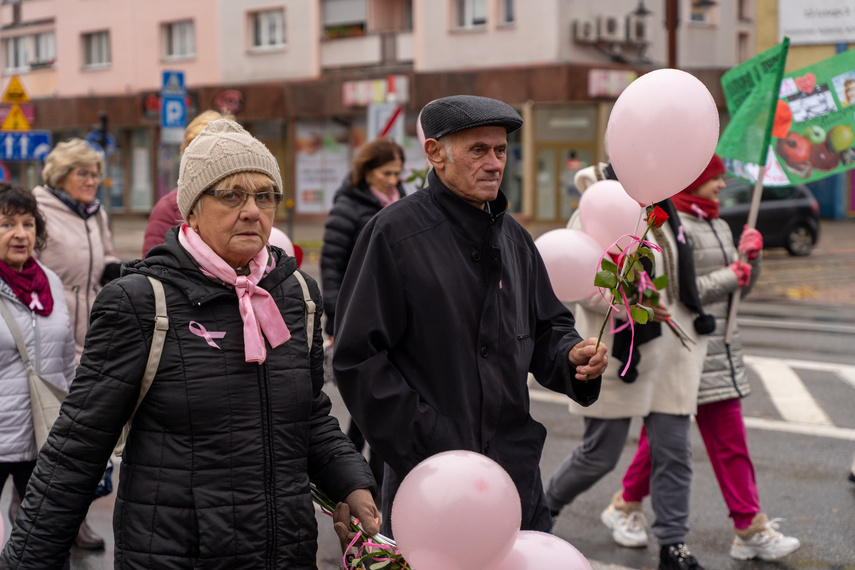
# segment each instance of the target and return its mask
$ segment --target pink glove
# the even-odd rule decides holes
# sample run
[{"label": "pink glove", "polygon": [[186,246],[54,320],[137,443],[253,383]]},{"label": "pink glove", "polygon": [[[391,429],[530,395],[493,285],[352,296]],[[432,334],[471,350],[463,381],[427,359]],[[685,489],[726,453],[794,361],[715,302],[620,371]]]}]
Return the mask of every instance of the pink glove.
[{"label": "pink glove", "polygon": [[736,261],[729,265],[729,267],[736,274],[738,286],[741,287],[745,287],[749,285],[751,277],[751,265],[747,263],[739,261]]},{"label": "pink glove", "polygon": [[750,260],[756,259],[759,255],[760,251],[763,247],[763,241],[762,236],[758,230],[745,226],[739,241],[738,249],[742,253]]}]

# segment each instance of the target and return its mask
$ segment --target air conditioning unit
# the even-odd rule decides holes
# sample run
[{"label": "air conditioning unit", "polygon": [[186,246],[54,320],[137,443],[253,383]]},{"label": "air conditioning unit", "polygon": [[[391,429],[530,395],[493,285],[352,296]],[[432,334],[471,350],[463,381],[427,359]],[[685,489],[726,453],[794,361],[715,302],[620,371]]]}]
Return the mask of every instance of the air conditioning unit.
[{"label": "air conditioning unit", "polygon": [[637,44],[645,44],[649,42],[649,30],[647,22],[645,18],[637,15],[628,15],[626,23],[627,39],[630,43]]},{"label": "air conditioning unit", "polygon": [[589,19],[579,19],[573,21],[573,38],[575,42],[582,43],[593,43],[597,41],[597,30],[595,22]]},{"label": "air conditioning unit", "polygon": [[619,42],[626,42],[626,37],[625,22],[621,17],[615,16],[600,16],[597,21],[598,25],[598,38],[600,41]]}]

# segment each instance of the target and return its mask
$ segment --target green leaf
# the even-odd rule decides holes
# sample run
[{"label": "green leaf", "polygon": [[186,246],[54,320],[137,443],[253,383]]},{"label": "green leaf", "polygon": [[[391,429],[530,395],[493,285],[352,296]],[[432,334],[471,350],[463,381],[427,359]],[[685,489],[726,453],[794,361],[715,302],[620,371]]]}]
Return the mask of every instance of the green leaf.
[{"label": "green leaf", "polygon": [[632,267],[627,271],[626,276],[625,275],[627,281],[631,282],[635,281],[636,277],[636,271],[634,267]]},{"label": "green leaf", "polygon": [[650,319],[653,315],[653,311],[651,308],[636,304],[630,308],[630,314],[633,320],[641,324],[646,324]]},{"label": "green leaf", "polygon": [[597,287],[613,289],[617,286],[618,280],[617,276],[614,273],[607,270],[602,270],[604,271],[599,271],[596,275],[594,283]]},{"label": "green leaf", "polygon": [[666,287],[668,283],[668,277],[667,273],[662,275],[652,280],[654,286],[659,290],[660,290]]},{"label": "green leaf", "polygon": [[604,257],[601,263],[601,268],[606,271],[609,271],[613,273],[617,273],[617,265],[613,262],[605,258]]}]

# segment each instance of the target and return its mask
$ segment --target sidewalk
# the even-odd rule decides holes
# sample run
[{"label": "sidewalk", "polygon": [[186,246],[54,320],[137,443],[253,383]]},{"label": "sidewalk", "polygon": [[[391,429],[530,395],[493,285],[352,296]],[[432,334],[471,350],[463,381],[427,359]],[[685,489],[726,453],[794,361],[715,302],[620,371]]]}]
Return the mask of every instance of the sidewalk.
[{"label": "sidewalk", "polygon": [[[765,303],[790,303],[808,306],[840,306],[855,307],[855,219],[845,220],[821,220],[820,240],[809,257],[792,257],[783,249],[765,250],[761,273],[758,283],[746,300],[746,304]],[[120,257],[124,260],[137,259],[141,254],[141,245],[147,219],[140,217],[116,217],[112,223],[115,246]],[[292,239],[304,249],[303,269],[319,280],[319,257],[324,225],[317,223],[295,223]],[[283,220],[275,225],[287,233],[287,228]]]}]

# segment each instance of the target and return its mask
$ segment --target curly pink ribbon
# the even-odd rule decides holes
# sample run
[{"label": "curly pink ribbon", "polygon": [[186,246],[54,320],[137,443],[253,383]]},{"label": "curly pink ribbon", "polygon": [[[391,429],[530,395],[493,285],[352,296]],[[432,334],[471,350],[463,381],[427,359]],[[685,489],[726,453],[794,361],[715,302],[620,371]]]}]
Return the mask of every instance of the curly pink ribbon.
[{"label": "curly pink ribbon", "polygon": [[205,339],[209,346],[219,349],[221,348],[214,342],[214,339],[222,339],[226,334],[226,332],[210,332],[206,330],[204,326],[195,321],[190,321],[189,326],[191,333]]},{"label": "curly pink ribbon", "polygon": [[[619,273],[623,263],[628,256],[627,253],[634,245],[637,246],[633,251],[633,255],[642,244],[656,251],[661,252],[662,248],[655,244],[647,240],[643,240],[639,237],[631,234],[624,234],[612,243],[604,252],[599,261],[598,267],[601,267],[603,261],[610,250],[618,244],[623,238],[628,237],[632,240],[619,254],[616,263]],[[623,303],[623,305],[626,309],[627,317],[627,322],[617,328],[614,327],[614,316],[611,317],[610,335],[618,332],[629,326],[631,333],[631,342],[629,352],[631,356],[634,346],[634,322],[629,312],[629,302],[623,287],[619,287]],[[643,293],[643,291],[650,288],[656,289],[646,272],[639,273],[639,299]],[[619,307],[614,305],[605,295],[600,288],[600,294],[610,307],[620,313]],[[620,373],[620,376],[624,376],[628,370],[632,358],[629,358],[624,368]]]}]

